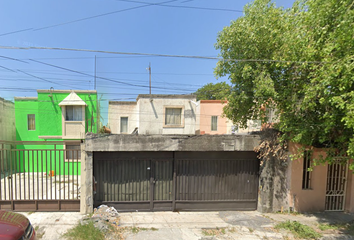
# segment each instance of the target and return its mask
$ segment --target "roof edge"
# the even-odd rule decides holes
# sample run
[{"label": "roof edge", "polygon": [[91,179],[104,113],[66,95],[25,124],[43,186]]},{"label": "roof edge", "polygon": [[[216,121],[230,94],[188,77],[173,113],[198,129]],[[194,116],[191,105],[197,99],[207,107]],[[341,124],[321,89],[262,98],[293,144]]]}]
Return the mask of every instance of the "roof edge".
[{"label": "roof edge", "polygon": [[93,93],[97,94],[97,90],[57,90],[43,89],[39,89],[38,88],[37,93],[70,93],[74,91],[76,93]]},{"label": "roof edge", "polygon": [[226,100],[200,100],[200,103],[224,103],[224,104],[229,102]]},{"label": "roof edge", "polygon": [[14,97],[15,102],[16,101],[20,101],[33,100],[38,100],[38,97]]},{"label": "roof edge", "polygon": [[157,98],[161,98],[165,99],[169,98],[178,99],[185,99],[196,98],[196,95],[190,94],[139,94],[137,98],[137,101],[140,98],[153,98],[151,99]]},{"label": "roof edge", "polygon": [[135,101],[115,101],[111,100],[110,99],[109,104],[120,105],[135,105],[138,103]]}]

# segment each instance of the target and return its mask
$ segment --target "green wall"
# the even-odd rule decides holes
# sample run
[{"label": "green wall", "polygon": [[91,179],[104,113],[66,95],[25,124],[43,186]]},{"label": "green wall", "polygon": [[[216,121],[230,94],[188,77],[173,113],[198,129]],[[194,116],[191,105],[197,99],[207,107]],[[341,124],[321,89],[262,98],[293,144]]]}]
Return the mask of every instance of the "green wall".
[{"label": "green wall", "polygon": [[[62,136],[62,109],[58,104],[66,98],[71,92],[63,93],[39,93],[38,95],[38,100],[28,99],[30,100],[15,100],[16,133],[16,141],[41,141],[38,136]],[[86,132],[91,131],[97,133],[97,94],[77,93],[77,94],[87,105],[85,109],[85,126]],[[27,128],[27,114],[35,114],[36,126],[36,131],[29,131]],[[94,121],[92,124],[92,117]],[[48,96],[52,94],[52,97]]]},{"label": "green wall", "polygon": [[[37,100],[28,100],[26,101],[15,101],[15,114],[16,136],[16,140],[19,141],[38,141],[39,130],[38,123],[39,116],[38,111],[38,104]],[[28,130],[27,119],[27,115],[29,114],[35,114],[35,130]]]},{"label": "green wall", "polygon": [[[17,141],[44,141],[44,139],[39,139],[38,136],[62,136],[62,109],[58,104],[66,98],[70,93],[69,91],[64,93],[55,91],[51,93],[47,92],[38,92],[38,100],[30,99],[15,99],[16,136]],[[55,174],[75,175],[81,171],[80,164],[65,161],[63,155],[63,151],[57,151],[54,155],[54,151],[44,151],[54,149],[54,145],[44,145],[38,144],[36,145],[16,145],[17,150],[16,157],[13,157],[14,167],[20,172],[44,172],[48,173],[52,170],[57,172]],[[76,93],[87,105],[85,109],[85,132],[91,131],[97,133],[97,104],[97,93]],[[35,114],[35,130],[31,131],[27,129],[27,114]],[[46,141],[65,141],[67,139],[61,139],[51,139]],[[64,149],[64,145],[56,145],[55,149]],[[22,154],[19,159],[18,154]],[[37,151],[39,154],[37,158]]]}]

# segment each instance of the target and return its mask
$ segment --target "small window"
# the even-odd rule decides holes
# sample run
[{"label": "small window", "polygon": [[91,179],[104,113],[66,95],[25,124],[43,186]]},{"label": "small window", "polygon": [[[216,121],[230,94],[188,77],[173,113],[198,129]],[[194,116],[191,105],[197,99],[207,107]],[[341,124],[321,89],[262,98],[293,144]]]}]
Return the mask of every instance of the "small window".
[{"label": "small window", "polygon": [[68,121],[82,121],[82,106],[66,106],[66,115],[65,120]]},{"label": "small window", "polygon": [[28,125],[28,130],[35,130],[35,114],[29,114],[27,115]]},{"label": "small window", "polygon": [[303,164],[303,168],[302,185],[302,189],[311,189],[311,174],[312,172],[310,171],[311,165],[311,152],[309,151],[305,151],[304,153]]},{"label": "small window", "polygon": [[211,131],[217,131],[217,126],[218,116],[212,116],[211,119]]},{"label": "small window", "polygon": [[66,160],[80,160],[81,158],[81,150],[80,143],[76,144],[67,144],[65,145],[66,153]]},{"label": "small window", "polygon": [[165,125],[182,125],[181,116],[182,112],[182,108],[166,108],[165,111]]},{"label": "small window", "polygon": [[120,133],[127,133],[128,131],[128,117],[121,117],[120,122]]}]

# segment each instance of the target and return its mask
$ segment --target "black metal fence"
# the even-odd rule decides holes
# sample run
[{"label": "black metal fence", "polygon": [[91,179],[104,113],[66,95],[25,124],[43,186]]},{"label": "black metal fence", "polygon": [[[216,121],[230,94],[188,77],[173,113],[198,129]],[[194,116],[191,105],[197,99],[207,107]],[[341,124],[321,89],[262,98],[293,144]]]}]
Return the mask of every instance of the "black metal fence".
[{"label": "black metal fence", "polygon": [[0,209],[20,211],[79,211],[80,207],[80,185],[81,165],[79,157],[81,150],[71,149],[63,149],[63,144],[39,145],[42,142],[31,142],[38,145],[18,145],[6,143],[0,143],[0,171],[1,175],[0,190]]}]

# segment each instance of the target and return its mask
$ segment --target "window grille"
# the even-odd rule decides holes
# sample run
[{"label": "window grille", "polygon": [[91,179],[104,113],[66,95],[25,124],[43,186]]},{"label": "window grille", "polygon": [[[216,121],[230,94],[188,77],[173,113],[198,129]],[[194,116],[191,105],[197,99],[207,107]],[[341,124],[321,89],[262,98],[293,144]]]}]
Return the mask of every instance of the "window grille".
[{"label": "window grille", "polygon": [[311,153],[310,151],[306,151],[304,152],[303,165],[303,170],[302,185],[302,189],[311,189],[311,175],[312,171],[310,171],[311,165]]}]

